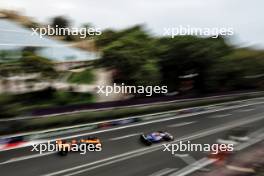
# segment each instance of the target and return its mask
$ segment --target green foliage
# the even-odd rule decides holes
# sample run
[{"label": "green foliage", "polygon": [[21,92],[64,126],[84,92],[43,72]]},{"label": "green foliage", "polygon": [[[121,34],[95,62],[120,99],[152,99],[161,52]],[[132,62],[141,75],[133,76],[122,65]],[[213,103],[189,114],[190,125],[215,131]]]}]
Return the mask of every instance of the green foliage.
[{"label": "green foliage", "polygon": [[238,49],[220,59],[210,68],[208,70],[209,73],[214,73],[208,77],[207,82],[207,86],[212,90],[232,90],[263,87],[264,67],[264,54],[263,52],[246,49]]},{"label": "green foliage", "polygon": [[179,77],[190,74],[198,74],[198,76],[194,78],[195,82],[195,88],[203,92],[206,89],[205,84],[205,79],[210,75],[207,71],[217,60],[226,54],[230,52],[231,48],[226,44],[222,38],[217,39],[205,38],[200,38],[193,36],[179,36],[172,39],[170,38],[164,38],[160,39],[159,44],[161,46],[160,59],[160,64],[162,69],[163,79],[164,84],[167,84],[171,90],[177,90],[181,80]]},{"label": "green foliage", "polygon": [[53,63],[49,60],[45,58],[29,53],[25,52],[23,56],[20,61],[20,65],[21,69],[28,73],[33,73],[40,72],[45,77],[52,77],[57,76],[57,74],[53,67]]},{"label": "green foliage", "polygon": [[[134,85],[156,85],[158,84],[167,85],[170,91],[178,91],[185,80],[192,80],[193,88],[191,89],[200,92],[214,92],[230,90],[236,90],[252,88],[262,88],[264,84],[263,78],[264,70],[263,64],[264,60],[264,52],[251,49],[237,49],[230,45],[223,37],[213,38],[205,38],[193,36],[176,36],[175,38],[157,37],[150,36],[140,25],[120,31],[105,30],[102,35],[96,39],[96,43],[102,52],[102,57],[97,63],[97,65],[107,67],[116,70],[116,82],[123,82]],[[191,78],[185,79],[181,77],[188,75],[197,75]]]},{"label": "green foliage", "polygon": [[0,62],[0,76],[6,76],[15,74],[30,73],[41,73],[44,79],[45,78],[54,78],[58,75],[56,71],[54,70],[54,66],[52,62],[49,60],[45,58],[36,55],[31,52],[25,51],[24,51],[20,57],[16,59],[8,59],[8,58],[10,54],[5,54],[5,58],[4,56],[0,56],[0,58],[4,58],[6,62]]},{"label": "green foliage", "polygon": [[142,26],[138,26],[131,28],[119,33],[111,32],[106,33],[111,37],[103,37],[100,44],[103,48],[103,52],[102,59],[97,63],[109,68],[116,69],[119,75],[116,79],[117,82],[123,82],[129,85],[155,85],[159,84],[160,80],[160,76],[159,69],[157,61],[155,43],[156,41],[151,38],[143,29]]},{"label": "green foliage", "polygon": [[34,109],[39,108],[44,108],[60,106],[86,103],[90,103],[94,102],[94,97],[89,93],[79,93],[63,91],[57,91],[51,88],[49,88],[39,91],[15,95],[9,94],[0,94],[0,118],[4,118],[11,117],[27,113]]},{"label": "green foliage", "polygon": [[62,16],[56,16],[58,17],[54,17],[51,22],[53,27],[57,27],[56,26],[59,28],[65,28],[70,26],[70,22],[66,17]]},{"label": "green foliage", "polygon": [[92,71],[93,70],[87,69],[81,72],[75,73],[71,73],[73,74],[69,77],[68,82],[72,83],[85,84],[89,84],[93,82],[95,78],[95,76]]}]

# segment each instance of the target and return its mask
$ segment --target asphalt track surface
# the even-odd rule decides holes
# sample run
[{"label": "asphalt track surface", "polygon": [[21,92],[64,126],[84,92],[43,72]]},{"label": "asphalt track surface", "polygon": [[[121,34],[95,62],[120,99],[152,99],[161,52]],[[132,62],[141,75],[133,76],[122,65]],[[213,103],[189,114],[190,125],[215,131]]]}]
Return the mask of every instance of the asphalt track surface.
[{"label": "asphalt track surface", "polygon": [[[67,157],[62,157],[54,153],[47,153],[40,155],[36,152],[31,152],[32,147],[28,147],[5,151],[0,151],[0,175],[7,176],[35,176],[42,175],[51,176],[55,175],[98,176],[163,176],[172,174],[189,165],[191,161],[199,160],[209,155],[204,152],[187,152],[188,158],[173,155],[169,152],[163,152],[165,143],[155,144],[151,146],[145,146],[139,142],[139,135],[142,133],[147,133],[159,130],[165,130],[174,135],[175,139],[172,143],[189,140],[193,143],[210,144],[216,143],[217,139],[222,138],[231,129],[242,126],[248,128],[250,133],[264,129],[264,99],[258,99],[247,102],[248,104],[255,103],[255,104],[243,107],[232,109],[196,115],[191,115],[177,119],[177,117],[166,120],[147,123],[141,122],[132,125],[122,126],[122,128],[116,127],[107,128],[98,130],[84,131],[76,135],[85,137],[89,134],[93,136],[99,137],[102,142],[103,148],[102,152],[89,152],[83,156],[78,153],[69,153]],[[65,134],[63,137],[72,135]]]}]

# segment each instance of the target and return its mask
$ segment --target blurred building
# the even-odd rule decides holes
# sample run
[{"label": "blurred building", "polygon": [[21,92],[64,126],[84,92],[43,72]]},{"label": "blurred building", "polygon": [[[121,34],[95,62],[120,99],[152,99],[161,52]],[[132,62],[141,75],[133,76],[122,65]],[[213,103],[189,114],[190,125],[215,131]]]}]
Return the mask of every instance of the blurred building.
[{"label": "blurred building", "polygon": [[56,65],[56,69],[61,70],[67,70],[77,66],[81,66],[98,58],[99,54],[95,51],[91,51],[83,50],[79,48],[73,47],[75,44],[68,43],[46,37],[41,38],[37,35],[33,35],[33,30],[24,26],[25,20],[25,16],[22,21],[23,24],[18,23],[19,19],[18,17],[14,18],[7,18],[6,13],[0,13],[0,51],[6,51],[13,52],[19,55],[21,51],[28,49],[34,50],[37,55],[47,58],[53,61]]},{"label": "blurred building", "polygon": [[[4,52],[8,53],[8,57],[0,57],[0,62],[8,62],[8,59],[15,60],[21,58],[23,51],[31,51],[40,56],[48,59],[52,61],[57,71],[69,71],[64,78],[76,71],[82,71],[94,61],[100,57],[99,53],[94,45],[88,40],[71,43],[60,40],[59,37],[45,37],[41,38],[33,33],[32,26],[41,26],[41,24],[36,24],[28,17],[20,15],[14,11],[0,11],[0,53]],[[103,69],[98,69],[94,71],[96,76],[94,84],[72,84],[67,82],[66,78],[54,80],[43,80],[40,73],[16,74],[17,73],[3,77],[0,76],[0,93],[7,93],[18,94],[42,90],[51,87],[58,90],[65,90],[77,92],[89,92],[96,95],[98,101],[110,101],[124,99],[124,95],[114,94],[107,96],[104,94],[97,94],[97,85],[112,85],[112,71],[108,71]]]},{"label": "blurred building", "polygon": [[[7,62],[11,59],[15,60],[21,58],[22,52],[26,50],[33,50],[35,54],[46,58],[50,60],[54,63],[56,70],[60,71],[69,70],[73,68],[78,67],[86,66],[91,62],[98,58],[98,53],[93,51],[88,51],[73,47],[71,44],[61,41],[46,37],[41,38],[36,35],[32,35],[33,31],[28,27],[32,22],[27,17],[19,15],[15,12],[9,11],[0,11],[0,52],[4,52],[8,53],[8,57],[1,57],[0,62]],[[16,73],[4,77],[0,77],[0,93],[6,92],[13,93],[24,93],[28,92],[41,90],[49,87],[53,87],[57,89],[72,89],[73,86],[78,91],[80,87],[73,85],[65,83],[61,83],[48,82],[41,79],[41,75],[39,73],[25,74],[17,74]],[[90,91],[93,89],[89,88],[85,88],[85,91]]]}]

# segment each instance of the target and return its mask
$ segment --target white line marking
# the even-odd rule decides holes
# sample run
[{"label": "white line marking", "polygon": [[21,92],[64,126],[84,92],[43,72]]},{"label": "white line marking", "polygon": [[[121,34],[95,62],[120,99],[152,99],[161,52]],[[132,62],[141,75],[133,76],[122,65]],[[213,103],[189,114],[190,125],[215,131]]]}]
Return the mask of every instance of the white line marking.
[{"label": "white line marking", "polygon": [[254,108],[249,108],[251,109],[242,109],[236,111],[238,112],[249,112],[255,110]]},{"label": "white line marking", "polygon": [[176,154],[173,156],[181,158],[186,157],[190,156],[188,155],[190,154]]},{"label": "white line marking", "polygon": [[241,142],[244,142],[249,140],[249,137],[247,136],[242,137],[234,136],[230,135],[232,136],[229,136],[229,139]]},{"label": "white line marking", "polygon": [[240,172],[251,173],[255,173],[255,170],[253,168],[249,168],[236,166],[229,165],[225,167],[227,168],[227,169]]},{"label": "white line marking", "polygon": [[[83,136],[87,135],[96,134],[104,132],[113,131],[122,129],[130,127],[138,126],[146,124],[154,123],[164,121],[171,120],[184,117],[188,117],[197,115],[202,114],[211,113],[226,110],[227,108],[223,108],[221,109],[205,111],[204,112],[188,114],[179,116],[180,117],[173,117],[165,119],[156,120],[149,122],[145,122],[142,124],[136,124],[128,125],[116,128],[103,130],[93,132],[89,133],[81,134],[73,136],[69,136],[65,138],[61,138],[64,139],[69,139]],[[227,107],[229,108],[227,109],[231,109],[242,107],[244,107],[257,104],[263,104],[264,102],[260,102],[258,103],[254,103],[245,105],[241,105],[238,107],[237,106],[233,107]],[[34,158],[39,157],[46,156],[41,154],[38,156],[34,156]],[[27,158],[24,157],[24,160],[29,159],[31,157]],[[23,159],[19,159],[16,161],[22,161]],[[50,141],[55,141],[56,139],[52,140]],[[0,163],[3,164],[8,164],[6,163]],[[7,162],[10,163],[11,163],[11,161]],[[7,150],[2,150],[5,151]]]},{"label": "white line marking", "polygon": [[163,169],[154,173],[148,176],[163,176],[170,173],[175,171],[179,169],[176,168],[167,168]]},{"label": "white line marking", "polygon": [[[249,102],[257,100],[261,100],[264,98],[262,97],[258,98],[252,98],[244,100],[234,101],[221,103],[213,104],[214,105],[199,106],[181,109],[177,110],[173,110],[164,112],[153,113],[151,114],[141,115],[123,118],[115,119],[114,121],[118,120],[122,120],[131,119],[137,117],[146,117],[158,115],[163,115],[165,114],[179,112],[179,111],[191,109],[196,108],[207,108],[220,106],[228,104],[236,103]],[[88,125],[95,125],[99,123],[105,123],[113,121],[114,120],[108,120],[104,121],[101,121],[93,123],[88,123],[80,125],[76,125],[64,127],[56,128],[34,132],[27,132],[14,135],[6,135],[0,136],[2,138],[12,137],[24,135],[32,135],[45,133],[50,132],[55,132],[59,130],[65,130],[75,128],[85,127]],[[238,107],[239,105],[230,106],[231,108],[229,109],[234,109],[248,106],[260,104],[263,104],[264,102],[259,102],[257,103],[252,103],[245,105],[240,105],[240,107]],[[226,110],[228,109],[224,109],[222,110]]]},{"label": "white line marking", "polygon": [[216,159],[201,158],[203,159],[199,160],[196,162],[190,165],[189,165],[182,169],[177,172],[174,173],[169,175],[170,176],[184,176],[189,174],[204,167],[209,165],[217,161]]},{"label": "white line marking", "polygon": [[196,162],[197,160],[195,158],[188,154],[175,154],[175,156],[180,158],[186,163],[189,165]]},{"label": "white line marking", "polygon": [[[39,157],[40,154],[35,154],[33,155],[24,156],[17,158],[13,158],[1,163],[0,164],[1,165],[2,165],[15,162],[21,161],[25,160]],[[55,153],[57,152],[47,152],[40,155],[43,156],[50,155]]]},{"label": "white line marking", "polygon": [[252,139],[249,141],[240,145],[236,148],[235,147],[235,151],[239,151],[244,149],[257,143],[263,140],[264,140],[264,134],[262,134],[258,136],[253,139]]},{"label": "white line marking", "polygon": [[[55,172],[47,174],[44,175],[47,176],[52,176],[62,174],[65,176],[65,173],[70,172],[75,170],[80,170],[78,171],[77,171],[67,175],[68,176],[74,175],[92,170],[101,167],[115,163],[135,157],[139,156],[156,151],[162,149],[163,144],[158,145],[147,148],[143,148],[117,155],[90,163],[85,164],[62,170]],[[253,119],[252,118],[244,120],[245,121],[238,120],[234,122],[226,124],[224,124],[220,127],[217,128],[215,127],[205,130],[197,132],[193,134],[187,136],[183,136],[183,137],[175,141],[170,142],[167,144],[171,144],[176,143],[180,141],[184,141],[196,139],[214,134],[223,131],[239,126],[258,121],[263,119],[264,117],[264,116],[260,116]],[[207,165],[214,162],[216,160],[210,160],[210,161]],[[96,164],[99,164],[99,165],[91,167],[89,167]],[[200,165],[201,168],[205,166],[206,165]],[[85,169],[81,170],[79,169],[85,168],[87,169]],[[177,176],[179,175],[174,175]]]},{"label": "white line marking", "polygon": [[[210,159],[209,160],[208,158],[208,163],[204,157],[203,159],[199,161],[196,163],[190,165],[177,172],[170,175],[168,176],[184,176],[189,174],[197,170],[202,169],[202,168],[215,162],[216,161],[216,159],[214,159],[215,161],[209,161]],[[244,149],[250,146],[263,140],[264,138],[264,134],[261,134],[254,139],[246,143],[242,144],[235,148],[236,151],[239,151]],[[201,163],[199,162],[203,160],[204,160],[204,165],[202,161]],[[242,168],[234,168],[237,169],[244,169]],[[183,159],[186,156],[182,156]],[[196,167],[195,165],[198,163],[198,164]],[[191,165],[191,169],[190,167]],[[232,169],[234,169],[233,167]]]},{"label": "white line marking", "polygon": [[186,122],[178,123],[170,125],[167,126],[171,128],[176,127],[180,127],[188,125],[195,123],[196,123],[196,121],[192,121],[190,122]]},{"label": "white line marking", "polygon": [[119,140],[131,137],[139,135],[141,133],[133,133],[135,134],[131,134],[123,136],[112,138],[108,139],[111,141]]},{"label": "white line marking", "polygon": [[233,140],[227,139],[217,139],[217,141],[216,142],[220,144],[230,144],[237,145],[240,143]]},{"label": "white line marking", "polygon": [[[213,162],[212,163],[208,162],[207,164],[203,166],[201,165],[197,166],[199,167],[194,166],[195,170],[193,169],[188,168],[189,166],[193,166],[194,164],[188,166],[179,171],[178,172],[171,175],[169,176],[184,176],[189,174],[197,170],[199,170],[208,165],[212,164]],[[253,139],[246,143],[244,143],[235,148],[235,151],[239,151],[244,149],[257,143],[263,140],[264,138],[264,134],[262,134],[258,136],[254,139]],[[244,169],[242,168],[234,168],[237,169]],[[184,155],[183,158],[185,157]]]},{"label": "white line marking", "polygon": [[[166,102],[160,102],[150,103],[135,105],[126,106],[122,106],[123,108],[128,107],[126,108],[133,107],[138,107],[154,105],[158,105],[161,103],[165,104],[177,102],[186,102],[196,100],[206,100],[224,97],[228,97],[246,95],[250,95],[258,93],[260,93],[264,92],[264,91],[262,91],[260,92],[242,93],[237,93],[228,95],[224,95],[212,96],[201,98],[193,98],[178,100],[174,100]],[[62,115],[73,114],[83,112],[95,111],[110,110],[115,108],[116,107],[112,107],[108,108],[104,108],[96,110],[79,110],[70,112],[54,114],[49,115],[45,115],[33,117],[20,117],[17,119],[35,118],[39,118],[49,116],[55,116]],[[246,102],[254,100],[263,99],[263,97],[258,97],[260,98],[252,98],[244,100],[235,101],[220,103],[213,105],[208,105],[208,107],[213,106],[219,106],[217,105],[225,104],[233,102]],[[14,118],[13,118],[9,120],[14,120]],[[187,108],[185,109],[189,109],[191,108]],[[154,113],[157,114],[159,113]],[[71,45],[70,43],[69,45]],[[173,111],[175,111],[174,109]]]},{"label": "white line marking", "polygon": [[233,115],[231,114],[221,114],[219,115],[211,116],[208,118],[221,118]]},{"label": "white line marking", "polygon": [[[153,150],[149,150],[138,153],[131,155],[125,156],[127,155],[120,154],[124,156],[119,158],[116,156],[108,158],[101,160],[96,161],[91,163],[86,164],[86,167],[89,166],[97,164],[99,164],[99,165],[94,166],[75,172],[68,174],[63,174],[63,176],[70,176],[78,174],[92,170],[96,169],[97,168],[105,166],[118,162],[132,158],[143,155],[144,154],[150,153],[154,151],[156,151],[156,149],[151,149]],[[58,171],[58,172],[45,175],[46,176],[57,175],[63,173],[68,172],[72,170],[72,168],[68,168],[70,169],[61,170],[63,171]],[[80,167],[81,168],[84,166],[82,165],[78,166],[74,168]],[[118,158],[115,160],[110,160],[114,158]],[[103,164],[101,164],[99,163],[103,162]],[[108,161],[109,160],[111,161]]]},{"label": "white line marking", "polygon": [[[243,107],[252,106],[250,105],[264,104],[264,102],[256,102],[258,103],[253,103],[244,105],[240,105],[228,107],[211,110],[209,110],[201,112],[196,112],[182,115],[170,117],[162,119],[160,119],[144,122],[133,124],[122,126],[114,128],[102,130],[100,130],[92,132],[85,133],[69,136],[61,138],[59,138],[63,140],[68,139],[77,138],[83,136],[91,135],[105,132],[114,131],[129,128],[133,127],[146,125],[149,124],[156,123],[173,120],[188,117],[195,116],[203,114],[212,113],[226,110],[235,109]],[[53,142],[57,140],[58,139],[52,139],[49,141]]]},{"label": "white line marking", "polygon": [[26,142],[19,145],[15,147],[10,148],[6,148],[6,145],[0,145],[0,152],[5,151],[11,150],[14,149],[23,148],[31,146],[34,144],[48,143],[47,142],[46,140],[34,140],[32,141]]}]

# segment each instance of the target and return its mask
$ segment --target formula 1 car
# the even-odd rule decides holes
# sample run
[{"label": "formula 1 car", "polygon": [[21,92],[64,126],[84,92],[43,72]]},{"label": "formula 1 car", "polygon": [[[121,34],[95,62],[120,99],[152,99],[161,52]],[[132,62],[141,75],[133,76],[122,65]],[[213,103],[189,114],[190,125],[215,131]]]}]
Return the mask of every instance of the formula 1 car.
[{"label": "formula 1 car", "polygon": [[62,156],[65,156],[69,153],[67,152],[76,151],[83,151],[89,149],[89,151],[101,151],[102,147],[102,145],[99,139],[95,137],[90,137],[86,139],[82,139],[78,141],[76,140],[72,140],[68,142],[65,140],[60,140],[56,141],[58,148],[58,154]]},{"label": "formula 1 car", "polygon": [[153,132],[149,134],[145,135],[146,134],[142,134],[140,137],[141,142],[146,145],[149,146],[153,144],[154,143],[158,143],[164,141],[171,141],[175,138],[170,134],[171,133],[160,131],[156,132]]}]

